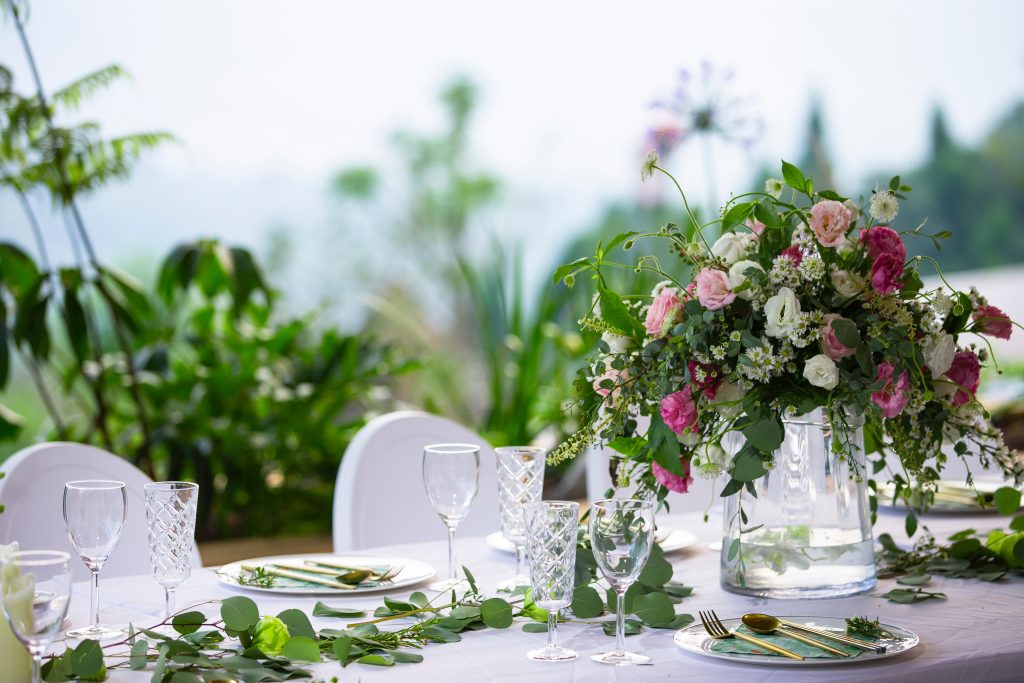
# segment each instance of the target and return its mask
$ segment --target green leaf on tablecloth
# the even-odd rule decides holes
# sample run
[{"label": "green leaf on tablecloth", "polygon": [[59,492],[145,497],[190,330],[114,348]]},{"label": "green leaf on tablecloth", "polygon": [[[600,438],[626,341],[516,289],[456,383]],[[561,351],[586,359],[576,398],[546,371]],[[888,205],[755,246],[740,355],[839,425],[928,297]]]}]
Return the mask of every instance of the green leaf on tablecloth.
[{"label": "green leaf on tablecloth", "polygon": [[394,661],[396,663],[421,663],[424,659],[423,655],[416,653],[397,650],[388,650],[386,654],[390,656]]},{"label": "green leaf on tablecloth", "polygon": [[345,636],[340,636],[335,639],[332,644],[332,651],[340,662],[345,663],[347,660],[352,647],[352,638]]},{"label": "green leaf on tablecloth", "polygon": [[[624,634],[627,636],[636,635],[642,632],[642,622],[636,619],[626,618],[624,625]],[[612,620],[610,621],[601,622],[604,633],[609,636],[616,636],[616,622]]]},{"label": "green leaf on tablecloth", "polygon": [[259,621],[259,609],[255,602],[249,598],[242,596],[233,596],[223,600],[221,604],[221,616],[227,628],[236,632],[248,630]]},{"label": "green leaf on tablecloth", "polygon": [[[634,601],[637,596],[651,592],[651,589],[638,583],[633,583],[626,591],[624,597],[624,609],[627,614],[632,613],[633,605]],[[608,608],[608,612],[616,613],[617,597],[615,592],[612,588],[608,588],[606,592],[606,601]]]},{"label": "green leaf on tablecloth", "polygon": [[1011,487],[1000,487],[993,493],[993,500],[1000,515],[1012,515],[1020,509],[1021,501],[1021,492]]},{"label": "green leaf on tablecloth", "polygon": [[582,586],[574,589],[572,598],[571,607],[573,613],[577,618],[584,619],[588,619],[601,615],[604,611],[604,601],[598,591],[590,586]]},{"label": "green leaf on tablecloth", "polygon": [[312,612],[312,616],[321,617],[352,618],[362,617],[366,615],[366,611],[346,608],[332,607],[327,605],[322,602],[318,601],[314,607]]},{"label": "green leaf on tablecloth", "polygon": [[503,599],[499,598],[490,598],[481,603],[480,608],[480,615],[485,625],[491,628],[497,628],[502,629],[507,628],[513,623],[513,611],[511,605]]},{"label": "green leaf on tablecloth", "polygon": [[441,643],[449,643],[461,641],[460,635],[449,630],[436,625],[433,625],[422,630],[422,634],[431,641]]},{"label": "green leaf on tablecloth", "polygon": [[671,597],[682,599],[689,597],[693,594],[694,588],[680,583],[670,582],[663,585],[663,591]]},{"label": "green leaf on tablecloth", "polygon": [[320,662],[321,658],[318,644],[315,639],[303,636],[292,636],[284,645],[280,654],[292,660],[307,662]]},{"label": "green leaf on tablecloth", "polygon": [[422,608],[427,606],[429,604],[429,600],[423,592],[418,591],[413,593],[409,596],[408,602],[414,605],[418,608]]},{"label": "green leaf on tablecloth", "polygon": [[[473,593],[479,593],[479,592],[475,578],[468,568],[463,565],[462,570],[463,568],[464,575],[466,579],[469,584],[470,588]],[[453,592],[454,595],[454,589]]]},{"label": "green leaf on tablecloth", "polygon": [[457,620],[471,620],[480,617],[481,613],[481,608],[478,606],[464,605],[452,608],[449,613],[451,618]]},{"label": "green leaf on tablecloth", "polygon": [[158,657],[156,661],[151,679],[151,683],[162,683],[165,668],[169,649],[166,644],[161,644],[158,649]]},{"label": "green leaf on tablecloth", "polygon": [[645,623],[649,625],[668,625],[675,617],[674,606],[668,596],[659,592],[654,592],[638,596],[634,601],[632,612]]},{"label": "green leaf on tablecloth", "polygon": [[72,673],[81,678],[96,676],[104,666],[102,649],[97,641],[89,639],[81,642],[68,654],[68,660]]},{"label": "green leaf on tablecloth", "polygon": [[915,586],[921,586],[926,584],[933,578],[928,574],[911,574],[897,579],[897,583],[904,585]]},{"label": "green leaf on tablecloth", "polygon": [[300,610],[295,608],[282,611],[277,616],[287,627],[290,636],[303,636],[315,640],[317,636],[316,632],[306,614]]},{"label": "green leaf on tablecloth", "polygon": [[394,666],[395,662],[394,658],[386,654],[367,654],[355,660],[358,663],[377,666]]},{"label": "green leaf on tablecloth", "polygon": [[175,615],[172,620],[172,626],[175,631],[182,635],[186,635],[195,632],[205,623],[206,619],[205,615],[201,612],[197,611],[190,611]]},{"label": "green leaf on tablecloth", "polygon": [[686,613],[676,614],[674,619],[666,626],[663,628],[680,629],[694,622],[695,619],[692,614]]},{"label": "green leaf on tablecloth", "polygon": [[147,641],[143,640],[138,640],[132,645],[129,663],[132,670],[139,670],[145,668],[148,662],[147,656],[149,645]]},{"label": "green leaf on tablecloth", "polygon": [[672,579],[673,573],[673,569],[671,563],[665,559],[663,551],[658,545],[653,546],[647,563],[637,579],[638,582],[649,587],[655,588],[659,588]]},{"label": "green leaf on tablecloth", "polygon": [[530,622],[522,625],[522,631],[529,633],[546,633],[548,630],[548,626],[546,623]]},{"label": "green leaf on tablecloth", "polygon": [[912,537],[916,533],[918,526],[918,520],[916,515],[912,512],[908,512],[905,519],[905,531],[908,537]]},{"label": "green leaf on tablecloth", "polygon": [[912,604],[933,599],[946,599],[946,594],[937,592],[929,592],[919,588],[915,590],[898,588],[889,591],[881,596],[892,602],[900,604]]}]

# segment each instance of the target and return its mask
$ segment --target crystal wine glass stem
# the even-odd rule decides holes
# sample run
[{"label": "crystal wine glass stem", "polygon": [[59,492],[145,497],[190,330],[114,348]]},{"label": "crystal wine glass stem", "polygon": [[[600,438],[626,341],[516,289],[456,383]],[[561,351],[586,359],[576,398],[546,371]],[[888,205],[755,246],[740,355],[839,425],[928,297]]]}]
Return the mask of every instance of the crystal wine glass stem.
[{"label": "crystal wine glass stem", "polygon": [[172,587],[165,587],[165,618],[169,620],[174,612],[175,604],[175,589]]},{"label": "crystal wine glass stem", "polygon": [[525,545],[517,543],[515,546],[516,568],[515,576],[518,577],[525,576],[524,566],[525,550]]},{"label": "crystal wine glass stem", "polygon": [[558,614],[559,610],[557,608],[548,610],[548,632],[547,649],[554,650],[558,648],[557,627]]},{"label": "crystal wine glass stem", "polygon": [[449,573],[449,579],[453,580],[453,581],[457,579],[456,568],[456,561],[454,543],[455,524],[447,524],[448,536],[448,551]]},{"label": "crystal wine glass stem", "polygon": [[31,647],[29,651],[31,662],[31,679],[32,683],[43,683],[41,672],[42,663],[45,652],[45,648],[38,648]]},{"label": "crystal wine glass stem", "polygon": [[624,596],[626,591],[623,587],[615,586],[617,596],[616,603],[616,636],[615,655],[622,656],[625,652],[625,636],[624,632],[625,628],[625,615]]},{"label": "crystal wine glass stem", "polygon": [[91,616],[91,624],[94,629],[98,628],[99,622],[98,580],[99,573],[99,569],[91,569],[91,586],[90,590],[91,608],[90,614]]}]

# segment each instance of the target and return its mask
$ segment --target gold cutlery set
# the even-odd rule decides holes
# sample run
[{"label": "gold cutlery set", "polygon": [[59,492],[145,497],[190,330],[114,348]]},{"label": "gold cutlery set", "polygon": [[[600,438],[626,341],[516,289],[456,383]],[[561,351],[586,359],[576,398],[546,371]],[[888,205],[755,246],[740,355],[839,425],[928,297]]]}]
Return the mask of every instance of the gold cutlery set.
[{"label": "gold cutlery set", "polygon": [[257,565],[242,563],[240,568],[247,572],[261,571],[268,575],[300,581],[311,584],[342,590],[351,590],[363,585],[387,585],[403,570],[403,565],[395,565],[384,567],[368,567],[337,563],[329,558],[308,559],[297,562],[278,562]]}]

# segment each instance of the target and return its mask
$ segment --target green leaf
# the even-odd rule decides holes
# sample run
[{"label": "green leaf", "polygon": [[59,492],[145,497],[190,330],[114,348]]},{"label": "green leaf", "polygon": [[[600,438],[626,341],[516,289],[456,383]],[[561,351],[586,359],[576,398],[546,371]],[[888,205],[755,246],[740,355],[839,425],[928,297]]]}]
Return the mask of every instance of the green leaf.
[{"label": "green leaf", "polygon": [[747,218],[753,209],[754,203],[739,203],[733,205],[726,213],[723,218],[721,229],[722,233],[728,232]]},{"label": "green leaf", "polygon": [[479,592],[475,578],[468,568],[463,564],[462,568],[466,579],[469,584],[470,588],[473,593],[479,593]]},{"label": "green leaf", "polygon": [[730,473],[734,480],[745,482],[752,481],[761,477],[766,473],[763,462],[756,449],[744,447],[735,459],[733,467]]},{"label": "green leaf", "polygon": [[167,657],[169,652],[169,648],[165,642],[158,647],[158,655],[151,678],[151,683],[162,683]]},{"label": "green leaf", "polygon": [[579,586],[574,589],[572,598],[571,607],[573,613],[577,618],[584,619],[588,619],[601,615],[604,611],[604,602],[597,590],[590,586]]},{"label": "green leaf", "polygon": [[1024,515],[1018,515],[1012,519],[1009,525],[1009,529],[1016,531],[1024,531]]},{"label": "green leaf", "polygon": [[860,343],[860,337],[858,329],[854,322],[843,318],[832,320],[831,326],[841,344],[849,349],[854,349],[858,347]]},{"label": "green leaf", "polygon": [[610,326],[614,328],[622,335],[632,338],[639,324],[617,293],[602,286],[599,290],[599,296],[601,312],[601,319]]},{"label": "green leaf", "polygon": [[424,658],[421,654],[396,650],[388,650],[387,653],[397,663],[421,663]]},{"label": "green leaf", "polygon": [[552,278],[552,284],[556,285],[568,276],[583,267],[588,263],[588,259],[584,257],[567,264],[562,265],[557,268]]},{"label": "green leaf", "polygon": [[[642,632],[642,628],[643,622],[636,619],[626,618],[624,625],[624,634],[627,636],[636,635]],[[608,636],[615,636],[616,632],[616,623],[613,619],[612,621],[601,622],[604,633]]]},{"label": "green leaf", "polygon": [[782,171],[783,177],[787,185],[796,190],[802,193],[806,190],[806,180],[804,174],[798,167],[783,160],[782,163]]},{"label": "green leaf", "polygon": [[727,555],[727,559],[730,561],[736,558],[741,548],[742,543],[740,538],[737,537],[731,541],[728,551]]},{"label": "green leaf", "polygon": [[502,629],[507,628],[513,623],[513,611],[511,605],[503,599],[499,598],[491,598],[480,604],[480,614],[483,621],[488,627]]},{"label": "green leaf", "polygon": [[918,520],[916,515],[912,512],[908,512],[905,519],[905,530],[908,537],[912,537],[916,532],[918,528]]},{"label": "green leaf", "polygon": [[461,640],[460,635],[442,627],[434,625],[423,629],[422,634],[433,642],[446,643],[457,642]]},{"label": "green leaf", "polygon": [[530,622],[523,624],[522,629],[524,632],[531,633],[545,633],[548,631],[548,627],[547,623]]},{"label": "green leaf", "polygon": [[670,596],[682,599],[689,597],[693,594],[694,588],[680,583],[670,582],[664,585],[663,590]]},{"label": "green leaf", "polygon": [[910,574],[897,579],[897,583],[904,585],[915,586],[921,586],[926,584],[933,578],[927,574]]},{"label": "green leaf", "polygon": [[426,607],[429,603],[428,599],[423,592],[418,591],[410,594],[408,601],[412,604],[418,608]]},{"label": "green leaf", "polygon": [[233,596],[223,600],[221,606],[221,617],[227,628],[233,631],[246,631],[259,621],[259,609],[255,602],[246,596]]},{"label": "green leaf", "polygon": [[647,449],[648,445],[647,440],[639,437],[618,437],[606,443],[609,448],[628,457],[636,457],[640,455]]},{"label": "green leaf", "polygon": [[332,649],[339,662],[345,663],[347,660],[352,647],[352,638],[345,636],[340,636],[335,639],[332,645]]},{"label": "green leaf", "polygon": [[683,467],[680,455],[680,446],[674,432],[664,422],[659,411],[653,411],[648,432],[649,442],[652,457],[657,463],[670,472],[679,476],[683,476]]},{"label": "green leaf", "polygon": [[668,625],[675,617],[674,606],[668,596],[659,592],[654,592],[639,596],[634,599],[632,613],[649,625]]},{"label": "green leaf", "polygon": [[781,423],[776,417],[769,417],[748,424],[743,427],[742,431],[748,442],[758,449],[763,452],[773,452],[780,446],[783,440],[783,428]]},{"label": "green leaf", "polygon": [[147,654],[149,646],[148,642],[139,638],[132,646],[129,662],[131,670],[140,670],[145,668],[148,662]]},{"label": "green leaf", "polygon": [[295,608],[284,610],[276,616],[285,623],[291,636],[304,636],[315,640],[317,636],[316,632],[306,614],[300,610]]},{"label": "green leaf", "polygon": [[481,608],[477,606],[467,605],[460,605],[451,609],[450,614],[450,619],[461,620],[472,620],[481,616]]},{"label": "green leaf", "polygon": [[395,666],[395,660],[390,655],[382,654],[367,654],[355,660],[358,663],[377,666]]},{"label": "green leaf", "polygon": [[72,673],[80,678],[95,677],[104,666],[102,650],[98,641],[88,639],[83,641],[72,650],[68,659]]},{"label": "green leaf", "polygon": [[900,604],[912,604],[932,599],[937,599],[942,600],[946,599],[946,595],[942,593],[929,592],[919,588],[915,590],[911,589],[894,589],[880,596],[892,602]]},{"label": "green leaf", "polygon": [[[684,613],[676,615],[674,619],[665,628],[680,629],[694,622],[694,618],[692,614]],[[654,626],[657,628],[663,628],[659,626]]]},{"label": "green leaf", "polygon": [[673,573],[673,569],[671,563],[665,559],[664,554],[660,547],[655,545],[652,549],[647,563],[638,577],[637,581],[642,584],[652,588],[660,588],[672,579]]},{"label": "green leaf", "polygon": [[27,291],[35,286],[41,279],[39,268],[27,253],[12,243],[4,242],[0,244],[0,281],[8,287],[15,296],[19,298]]},{"label": "green leaf", "polygon": [[304,636],[292,636],[284,645],[281,652],[282,656],[295,660],[307,662],[321,662],[319,646],[315,639]]},{"label": "green leaf", "polygon": [[1020,509],[1021,503],[1021,492],[1011,487],[1001,487],[994,492],[993,499],[1000,515],[1013,515]]},{"label": "green leaf", "polygon": [[733,478],[732,477],[721,492],[720,497],[727,497],[736,493],[742,489],[744,485],[743,481]]},{"label": "green leaf", "polygon": [[202,683],[201,679],[194,674],[187,671],[175,671],[171,679],[171,683]]},{"label": "green leaf", "polygon": [[312,612],[312,616],[321,617],[348,618],[355,618],[362,617],[366,615],[365,611],[329,606],[319,600],[314,607]]},{"label": "green leaf", "polygon": [[195,632],[205,623],[206,619],[205,615],[201,612],[197,611],[191,611],[175,615],[172,620],[172,626],[174,630],[180,634],[185,635]]}]

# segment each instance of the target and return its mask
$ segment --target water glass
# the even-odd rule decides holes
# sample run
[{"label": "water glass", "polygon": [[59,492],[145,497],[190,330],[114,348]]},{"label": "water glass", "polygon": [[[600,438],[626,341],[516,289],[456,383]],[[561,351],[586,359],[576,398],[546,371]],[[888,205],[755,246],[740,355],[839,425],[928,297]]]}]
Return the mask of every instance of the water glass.
[{"label": "water glass", "polygon": [[71,544],[91,573],[91,622],[89,626],[68,631],[67,636],[74,638],[108,639],[125,635],[122,630],[101,626],[99,622],[98,581],[100,571],[116,547],[121,537],[126,517],[126,488],[124,482],[97,480],[70,481],[64,485],[63,512],[66,530]]},{"label": "water glass", "polygon": [[546,451],[540,447],[514,446],[495,448],[499,493],[499,503],[502,535],[514,545],[516,558],[516,571],[514,576],[497,584],[498,591],[513,591],[516,587],[529,585],[530,577],[524,570],[524,560],[526,544],[525,504],[540,500],[542,493]]},{"label": "water glass", "polygon": [[14,636],[28,651],[32,660],[32,683],[41,683],[40,671],[43,657],[58,635],[69,608],[71,584],[70,557],[67,553],[56,551],[24,551],[12,553],[3,560],[0,569],[6,579],[6,588],[0,597],[0,609],[7,621]]},{"label": "water glass", "polygon": [[575,651],[559,646],[557,638],[557,622],[559,610],[570,605],[573,595],[579,509],[579,503],[560,501],[538,501],[525,504],[525,519],[531,583],[533,600],[540,607],[548,611],[548,640],[546,646],[526,653],[530,659],[545,661],[569,661],[577,659],[578,655]]},{"label": "water glass", "polygon": [[467,513],[478,491],[479,477],[479,447],[471,444],[438,444],[425,446],[423,457],[423,478],[426,491],[431,504],[447,528],[448,540],[449,572],[448,579],[428,585],[431,590],[446,591],[459,584],[454,547],[454,537],[455,529]]},{"label": "water glass", "polygon": [[151,571],[154,580],[165,589],[165,617],[170,618],[174,611],[174,591],[190,577],[191,569],[199,488],[196,483],[171,481],[149,483],[144,485]]},{"label": "water glass", "polygon": [[625,666],[648,663],[650,658],[644,655],[625,651],[624,619],[625,615],[624,596],[630,585],[635,582],[648,560],[654,539],[654,509],[652,501],[629,499],[608,499],[595,502],[591,508],[589,529],[591,543],[595,559],[602,574],[616,593],[616,643],[613,651],[593,655],[591,659],[596,662],[618,666]]}]

